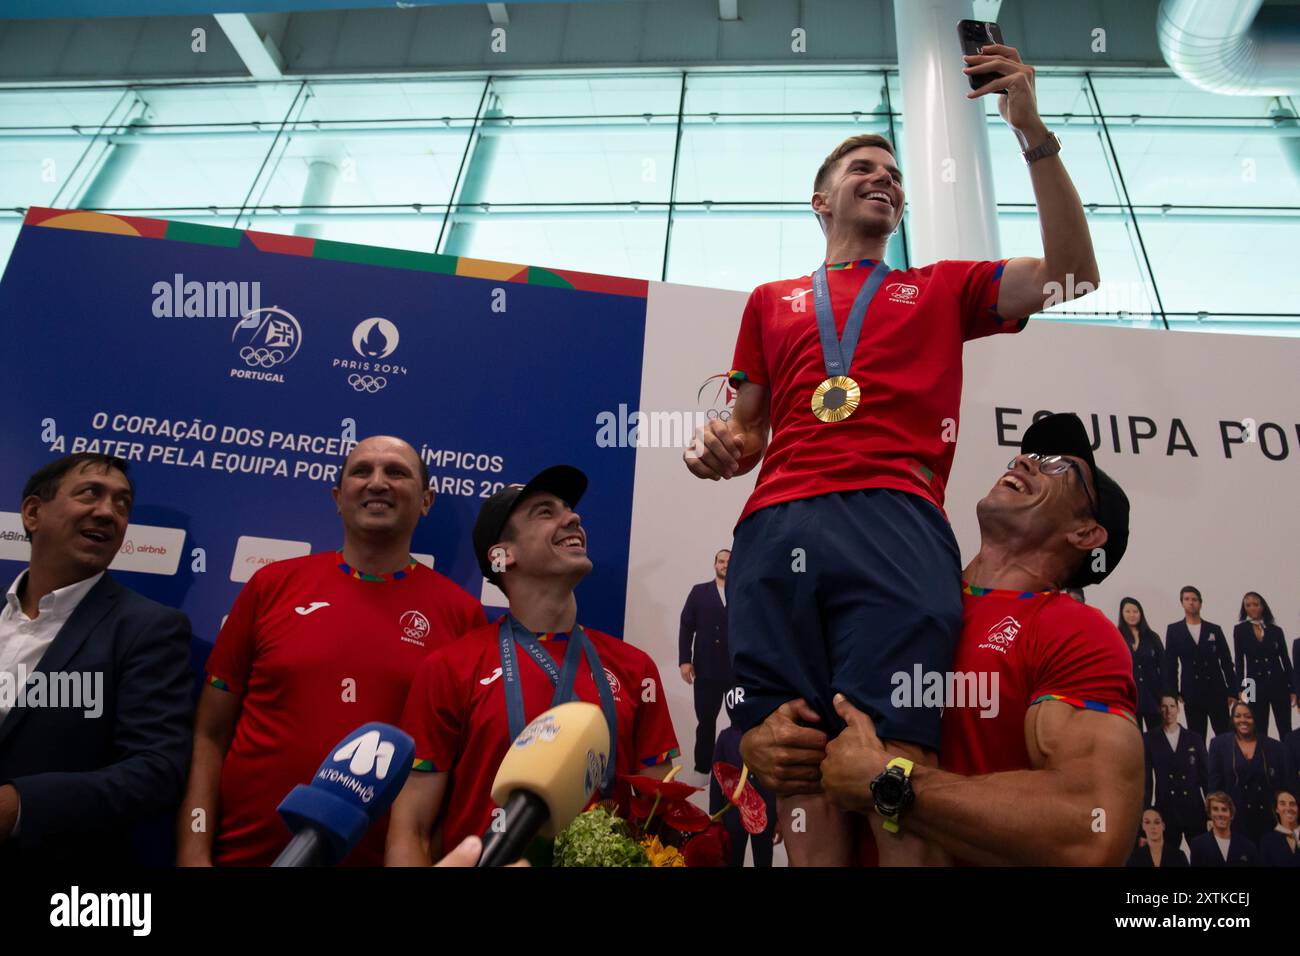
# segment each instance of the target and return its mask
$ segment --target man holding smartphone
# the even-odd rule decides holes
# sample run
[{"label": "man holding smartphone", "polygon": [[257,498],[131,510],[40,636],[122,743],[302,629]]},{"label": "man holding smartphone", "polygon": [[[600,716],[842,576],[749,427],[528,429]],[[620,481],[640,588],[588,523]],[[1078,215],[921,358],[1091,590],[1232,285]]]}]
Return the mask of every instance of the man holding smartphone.
[{"label": "man holding smartphone", "polygon": [[[738,393],[732,419],[707,423],[683,457],[689,470],[700,478],[730,479],[763,465],[736,529],[728,580],[729,638],[736,678],[731,721],[746,731],[787,701],[803,698],[833,735],[845,726],[832,704],[836,692],[870,716],[892,752],[903,755],[904,774],[915,764],[935,766],[941,709],[893,707],[894,674],[948,671],[963,613],[958,546],[941,508],[958,432],[963,341],[1001,332],[1017,332],[1045,303],[1047,286],[1096,288],[1099,276],[1083,208],[1058,154],[1061,146],[1037,114],[1032,70],[1011,46],[989,45],[965,59],[968,76],[996,76],[969,94],[972,99],[999,92],[999,110],[1023,146],[1041,218],[1044,255],[986,262],[947,261],[894,271],[882,262],[888,239],[902,219],[905,192],[889,141],[873,134],[850,137],[833,150],[817,172],[811,204],[827,235],[824,262],[811,274],[755,288],[744,311],[730,378]],[[792,865],[845,865],[854,845],[851,820],[821,795],[806,795],[779,802]],[[884,818],[872,817],[883,865],[925,862],[925,845]]]}]

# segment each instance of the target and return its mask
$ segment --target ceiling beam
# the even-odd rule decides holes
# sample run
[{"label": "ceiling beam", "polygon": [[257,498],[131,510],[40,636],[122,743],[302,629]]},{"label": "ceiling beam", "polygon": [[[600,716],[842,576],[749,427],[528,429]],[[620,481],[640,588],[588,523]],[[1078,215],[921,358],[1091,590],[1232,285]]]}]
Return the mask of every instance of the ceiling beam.
[{"label": "ceiling beam", "polygon": [[244,64],[252,78],[260,80],[281,80],[284,75],[284,58],[270,35],[260,36],[246,13],[216,13],[214,17]]}]

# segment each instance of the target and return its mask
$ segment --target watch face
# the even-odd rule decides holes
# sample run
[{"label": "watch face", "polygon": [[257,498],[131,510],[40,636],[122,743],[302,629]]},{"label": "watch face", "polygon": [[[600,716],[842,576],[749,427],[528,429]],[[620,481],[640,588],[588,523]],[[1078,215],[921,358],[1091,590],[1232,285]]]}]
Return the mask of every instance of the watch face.
[{"label": "watch face", "polygon": [[901,798],[903,788],[902,781],[892,774],[878,780],[875,794],[877,801],[888,806],[896,805]]}]

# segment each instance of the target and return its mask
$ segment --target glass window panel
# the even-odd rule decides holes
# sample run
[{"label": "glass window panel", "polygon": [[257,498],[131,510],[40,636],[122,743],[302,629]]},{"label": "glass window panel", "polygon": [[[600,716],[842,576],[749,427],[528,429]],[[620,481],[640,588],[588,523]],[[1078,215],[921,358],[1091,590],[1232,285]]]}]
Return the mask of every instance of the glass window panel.
[{"label": "glass window panel", "polygon": [[[1145,278],[1139,249],[1127,216],[1116,214],[1091,214],[1087,220],[1102,281],[1097,291],[1072,301],[1065,301],[1046,310],[1048,317],[1057,313],[1131,313],[1137,316],[1156,313],[1154,294]],[[998,220],[1002,257],[1009,258],[1025,255],[1042,256],[1040,224],[1036,214],[1000,209]],[[1139,319],[1140,324],[1146,324],[1146,319]]]},{"label": "glass window panel", "polygon": [[445,117],[452,119],[472,120],[478,109],[485,83],[483,79],[466,80],[415,80],[366,82],[315,80],[309,86],[310,97],[301,115],[300,125],[318,122],[325,126],[332,122],[401,121],[441,120]]},{"label": "glass window panel", "polygon": [[616,210],[614,217],[581,216],[577,218],[498,216],[477,217],[470,223],[456,226],[457,233],[444,242],[444,251],[464,256],[524,264],[654,280],[660,279],[667,221],[666,212],[646,211],[634,214]]},{"label": "glass window panel", "polygon": [[238,208],[243,202],[274,139],[273,134],[210,139],[203,135],[174,134],[170,135],[150,134],[129,140],[106,156],[105,163],[127,163],[126,173],[114,180],[114,186],[97,204],[99,208],[148,210],[152,209],[221,206]]},{"label": "glass window panel", "polygon": [[726,114],[841,114],[851,116],[855,111],[866,114],[884,111],[883,76],[879,71],[849,72],[781,74],[729,73],[688,75],[684,112],[689,115]]},{"label": "glass window panel", "polygon": [[1300,271],[1296,267],[1295,241],[1298,230],[1298,217],[1290,216],[1215,222],[1213,217],[1190,217],[1172,213],[1166,217],[1140,215],[1138,221],[1165,308],[1170,312],[1273,313],[1300,313]]},{"label": "glass window panel", "polygon": [[0,219],[0,277],[2,275],[13,247],[17,240],[21,225],[21,220],[16,217],[12,219]]},{"label": "glass window panel", "polygon": [[[90,138],[72,138],[29,143],[9,141],[0,133],[0,205],[7,208],[51,205],[56,195],[74,173],[77,164],[90,142]],[[69,205],[72,201],[68,190],[64,188],[59,205]],[[75,174],[79,180],[86,171],[85,164]]]},{"label": "glass window panel", "polygon": [[1132,74],[1094,76],[1093,82],[1100,108],[1108,117],[1153,116],[1218,118],[1255,117],[1267,116],[1272,98],[1263,96],[1241,96],[1217,94],[1202,90],[1176,76]]},{"label": "glass window panel", "polygon": [[816,266],[824,257],[825,241],[810,212],[806,214],[789,209],[783,216],[755,209],[747,216],[742,208],[734,215],[693,215],[675,213],[667,278],[669,282],[748,291],[760,284],[784,277],[799,275]]},{"label": "glass window panel", "polygon": [[1264,120],[1233,128],[1197,121],[1178,124],[1130,123],[1122,120],[1112,121],[1112,137],[1132,203],[1139,205],[1260,206],[1300,206],[1300,128],[1275,130],[1272,121]]},{"label": "glass window panel", "polygon": [[475,142],[458,201],[470,203],[668,202],[671,189],[673,157],[676,140],[676,123],[648,124],[636,119],[628,128],[611,129],[594,120],[578,120],[557,128],[544,122],[527,121],[510,123],[486,121]]},{"label": "glass window panel", "polygon": [[861,132],[888,135],[889,129],[882,116],[878,123],[846,121],[804,126],[773,123],[755,126],[729,122],[687,125],[683,133],[675,200],[683,202],[740,202],[777,201],[785,203],[811,202],[813,179],[824,158],[844,139]]},{"label": "glass window panel", "polygon": [[681,95],[681,74],[670,73],[635,76],[609,75],[544,77],[493,77],[491,91],[502,114],[516,117],[635,116],[647,113],[676,117]]},{"label": "glass window panel", "polygon": [[319,162],[335,169],[332,187],[323,195],[309,197],[315,206],[323,201],[335,206],[390,205],[445,205],[449,201],[473,121],[459,121],[444,133],[383,135],[359,133],[324,136],[294,134],[269,177],[269,183],[258,204],[297,206],[306,202],[304,191],[312,163]]},{"label": "glass window panel", "polygon": [[106,120],[122,96],[122,88],[98,90],[51,89],[17,89],[0,91],[0,127],[33,129],[44,127],[64,127],[77,126],[94,130]]},{"label": "glass window panel", "polygon": [[133,95],[147,107],[143,118],[150,124],[161,126],[232,125],[246,128],[254,124],[272,133],[281,125],[299,91],[300,81],[272,83],[223,83],[165,86],[136,86]]}]

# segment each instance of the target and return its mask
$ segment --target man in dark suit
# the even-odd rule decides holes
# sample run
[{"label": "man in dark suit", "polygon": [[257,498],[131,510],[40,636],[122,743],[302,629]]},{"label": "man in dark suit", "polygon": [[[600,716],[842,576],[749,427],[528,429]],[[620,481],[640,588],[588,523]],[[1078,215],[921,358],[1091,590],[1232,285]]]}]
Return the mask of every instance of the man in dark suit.
[{"label": "man in dark suit", "polygon": [[707,775],[711,773],[717,716],[725,696],[733,682],[727,638],[727,613],[725,589],[730,550],[724,549],[715,554],[715,579],[692,587],[681,613],[679,636],[679,663],[682,679],[693,686],[697,726],[694,753],[694,766],[696,771]]},{"label": "man in dark suit", "polygon": [[1254,865],[1259,861],[1256,845],[1246,836],[1233,832],[1232,824],[1235,813],[1235,806],[1230,796],[1225,793],[1216,791],[1206,797],[1206,810],[1210,823],[1210,829],[1189,841],[1190,863],[1193,867],[1243,866]]},{"label": "man in dark suit", "polygon": [[1162,727],[1145,734],[1148,772],[1151,778],[1147,785],[1155,790],[1146,803],[1159,811],[1164,821],[1166,842],[1175,849],[1179,848],[1185,835],[1190,839],[1204,831],[1208,767],[1205,743],[1200,734],[1181,728],[1178,722],[1178,701],[1173,694],[1165,694],[1160,701]]},{"label": "man in dark suit", "polygon": [[1215,735],[1231,731],[1230,709],[1236,701],[1237,680],[1225,636],[1219,625],[1203,620],[1200,615],[1202,599],[1198,588],[1187,586],[1180,591],[1180,600],[1185,612],[1185,619],[1168,625],[1165,640],[1165,659],[1163,671],[1168,691],[1182,696],[1187,728],[1205,738],[1208,719]]},{"label": "man in dark suit", "polygon": [[125,460],[83,452],[58,459],[35,472],[22,491],[21,518],[31,542],[30,564],[9,587],[0,617],[0,868],[23,863],[91,863],[113,866],[130,862],[130,834],[134,825],[176,810],[188,765],[192,676],[189,665],[191,633],[187,618],[118,584],[105,572],[123,542],[134,497]]}]

